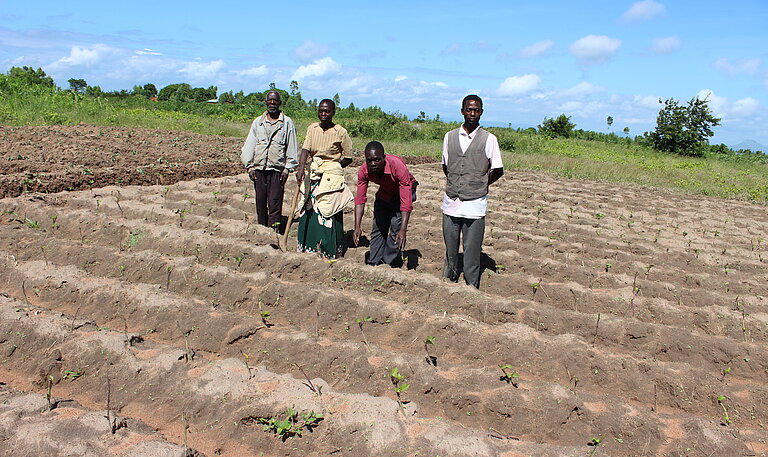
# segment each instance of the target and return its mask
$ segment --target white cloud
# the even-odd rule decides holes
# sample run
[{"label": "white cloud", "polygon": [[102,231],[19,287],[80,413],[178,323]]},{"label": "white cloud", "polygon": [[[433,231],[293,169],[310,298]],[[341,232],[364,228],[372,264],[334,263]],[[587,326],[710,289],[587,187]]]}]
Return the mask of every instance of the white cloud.
[{"label": "white cloud", "polygon": [[500,85],[497,91],[499,95],[506,96],[510,96],[521,95],[536,89],[541,82],[541,78],[537,75],[533,74],[529,74],[521,76],[512,76],[505,79]]},{"label": "white cloud", "polygon": [[558,94],[559,96],[567,98],[583,98],[596,93],[604,92],[605,88],[601,86],[597,86],[585,81],[584,81],[570,88],[562,90]]},{"label": "white cloud", "polygon": [[712,90],[708,89],[704,89],[697,92],[696,98],[708,101],[708,105],[711,110],[715,115],[717,117],[723,117],[728,106],[728,100],[726,97],[718,96]]},{"label": "white cloud", "polygon": [[207,62],[197,61],[187,62],[183,64],[181,68],[176,71],[179,73],[185,74],[188,79],[195,81],[208,80],[216,77],[216,76],[224,66],[224,61],[220,59]]},{"label": "white cloud", "polygon": [[236,74],[241,76],[248,77],[257,77],[266,75],[269,71],[265,65],[259,65],[261,66],[251,67],[243,70],[235,71]]},{"label": "white cloud", "polygon": [[399,75],[394,78],[395,83],[396,82],[399,82],[404,80],[408,78],[407,77],[403,75]]},{"label": "white cloud", "polygon": [[324,57],[324,58],[317,60],[310,64],[299,67],[293,74],[292,79],[297,81],[309,77],[322,77],[340,72],[342,67],[339,63],[335,62],[331,57]]},{"label": "white cloud", "polygon": [[53,71],[76,66],[84,66],[89,67],[94,65],[106,57],[116,52],[117,50],[106,45],[102,44],[96,44],[91,48],[76,46],[71,47],[69,56],[64,57],[53,63],[49,66]]},{"label": "white cloud", "polygon": [[635,3],[622,15],[621,19],[625,22],[635,22],[649,20],[662,14],[665,12],[665,8],[663,4],[658,3],[653,0],[645,0]]},{"label": "white cloud", "polygon": [[319,44],[311,40],[305,40],[301,45],[294,49],[293,54],[300,62],[310,62],[325,56],[329,50],[328,46]]},{"label": "white cloud", "polygon": [[622,41],[603,35],[588,35],[571,44],[569,48],[570,52],[583,64],[596,64],[605,62],[611,59],[621,46]]},{"label": "white cloud", "polygon": [[134,52],[138,55],[146,55],[159,56],[163,54],[161,53],[148,48],[144,48],[144,49]]},{"label": "white cloud", "polygon": [[540,41],[523,48],[520,51],[520,56],[527,58],[539,56],[545,53],[554,46],[554,40],[545,40],[544,41]]},{"label": "white cloud", "polygon": [[656,54],[669,54],[675,51],[681,47],[682,43],[678,37],[674,36],[667,37],[661,38],[656,38],[652,40],[651,51]]},{"label": "white cloud", "polygon": [[730,111],[737,117],[745,117],[752,116],[758,113],[760,109],[760,105],[759,101],[751,97],[747,97],[742,99],[735,101]]},{"label": "white cloud", "polygon": [[727,58],[720,58],[714,63],[714,67],[719,70],[730,76],[734,76],[741,73],[752,75],[756,74],[759,70],[761,60],[757,58],[736,60],[732,62]]}]

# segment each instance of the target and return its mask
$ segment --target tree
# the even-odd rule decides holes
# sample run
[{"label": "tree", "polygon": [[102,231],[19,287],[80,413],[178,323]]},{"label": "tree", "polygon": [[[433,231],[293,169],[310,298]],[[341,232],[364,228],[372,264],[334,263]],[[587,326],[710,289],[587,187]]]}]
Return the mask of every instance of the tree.
[{"label": "tree", "polygon": [[670,98],[660,103],[665,106],[658,112],[656,129],[650,134],[650,140],[653,147],[659,151],[668,152],[684,155],[702,156],[709,139],[713,134],[712,128],[720,124],[721,119],[714,116],[709,109],[708,100],[694,97],[685,105],[681,105],[677,100]]},{"label": "tree", "polygon": [[183,93],[187,91],[191,92],[191,85],[184,83],[176,83],[164,87],[157,93],[158,100],[163,101],[169,100],[179,89],[183,89]]},{"label": "tree", "polygon": [[612,125],[614,120],[612,116],[608,115],[606,120],[608,128],[609,129],[610,129]]},{"label": "tree", "polygon": [[232,91],[230,90],[231,91],[221,93],[219,96],[219,102],[222,103],[234,103],[235,101],[235,97]]},{"label": "tree", "polygon": [[70,90],[77,93],[83,93],[88,86],[87,82],[83,79],[70,78],[68,81],[70,85]]},{"label": "tree", "polygon": [[9,77],[22,80],[29,84],[35,84],[50,87],[54,87],[54,80],[49,76],[39,67],[36,71],[31,67],[24,66],[22,67],[11,67],[8,73]]},{"label": "tree", "polygon": [[98,97],[103,96],[103,92],[100,86],[87,86],[85,91],[86,95],[93,97]]},{"label": "tree", "polygon": [[337,107],[340,107],[341,103],[340,97],[338,93],[336,93],[333,97],[332,99]]},{"label": "tree", "polygon": [[624,127],[623,132],[624,134],[628,136],[630,132],[630,128],[628,127]]},{"label": "tree", "polygon": [[538,126],[539,132],[544,135],[552,137],[561,137],[568,138],[572,135],[575,124],[570,122],[571,117],[561,113],[557,118],[549,118],[545,117],[543,123]]}]

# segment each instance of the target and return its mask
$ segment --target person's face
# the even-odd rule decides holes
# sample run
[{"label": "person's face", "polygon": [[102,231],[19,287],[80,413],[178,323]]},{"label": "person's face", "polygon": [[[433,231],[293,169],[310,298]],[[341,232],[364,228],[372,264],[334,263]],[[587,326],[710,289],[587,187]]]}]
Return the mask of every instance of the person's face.
[{"label": "person's face", "polygon": [[322,102],[318,107],[318,111],[317,114],[319,121],[324,122],[328,122],[332,121],[333,117],[335,114],[335,110],[332,105],[326,102]]},{"label": "person's face", "polygon": [[381,175],[384,171],[385,164],[384,153],[381,151],[374,149],[369,149],[365,151],[365,160],[367,168],[369,173],[377,176]]},{"label": "person's face", "polygon": [[471,125],[477,125],[481,117],[483,110],[480,103],[476,100],[468,100],[462,108],[461,112],[464,117],[466,124]]},{"label": "person's face", "polygon": [[269,92],[267,96],[265,102],[267,106],[267,111],[271,114],[278,113],[281,105],[281,100],[278,94],[273,92]]}]

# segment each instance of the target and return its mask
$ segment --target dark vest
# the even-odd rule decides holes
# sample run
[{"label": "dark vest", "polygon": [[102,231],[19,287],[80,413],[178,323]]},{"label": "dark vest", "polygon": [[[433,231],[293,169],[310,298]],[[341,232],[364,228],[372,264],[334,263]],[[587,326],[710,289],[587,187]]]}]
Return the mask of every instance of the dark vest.
[{"label": "dark vest", "polygon": [[464,154],[462,154],[459,142],[459,128],[448,132],[447,145],[448,156],[447,161],[447,182],[445,192],[448,197],[454,199],[458,197],[463,201],[476,199],[488,195],[488,178],[490,167],[490,161],[485,154],[485,146],[489,133],[479,126],[475,136]]}]

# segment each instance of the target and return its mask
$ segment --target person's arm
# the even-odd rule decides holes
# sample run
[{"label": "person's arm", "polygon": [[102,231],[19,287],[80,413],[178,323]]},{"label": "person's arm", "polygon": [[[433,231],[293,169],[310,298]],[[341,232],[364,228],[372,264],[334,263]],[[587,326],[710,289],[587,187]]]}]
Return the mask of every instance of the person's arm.
[{"label": "person's arm", "polygon": [[342,142],[341,140],[342,156],[339,161],[342,167],[345,168],[352,163],[353,159],[349,155],[353,153],[353,144],[351,139],[346,130],[342,128]]},{"label": "person's arm", "polygon": [[361,224],[362,219],[364,212],[365,207],[365,203],[355,205],[354,217],[355,217],[353,236],[353,241],[355,246],[358,246],[360,237],[362,233]]},{"label": "person's arm", "polygon": [[409,211],[402,211],[401,214],[402,219],[401,226],[400,230],[396,236],[395,241],[400,251],[404,250],[406,243],[406,238],[407,228],[411,212]]},{"label": "person's arm", "polygon": [[257,142],[257,140],[255,132],[256,120],[254,120],[251,125],[245,142],[241,150],[241,161],[245,167],[248,167],[254,159],[255,146]]},{"label": "person's arm", "polygon": [[498,179],[502,177],[503,173],[503,169],[501,168],[495,168],[490,170],[490,172],[488,176],[488,184],[490,185],[497,181]]},{"label": "person's arm", "polygon": [[294,122],[288,123],[288,129],[286,143],[286,163],[281,178],[283,185],[287,180],[288,174],[297,170],[298,164],[298,148]]},{"label": "person's arm", "polygon": [[354,202],[355,202],[355,219],[353,235],[353,241],[355,246],[358,246],[361,233],[362,235],[361,223],[367,198],[368,179],[366,166],[364,163],[358,170],[358,176],[356,194]]},{"label": "person's arm", "polygon": [[307,149],[302,148],[300,153],[296,175],[297,182],[300,184],[303,180],[305,174],[306,164],[309,152]]}]

